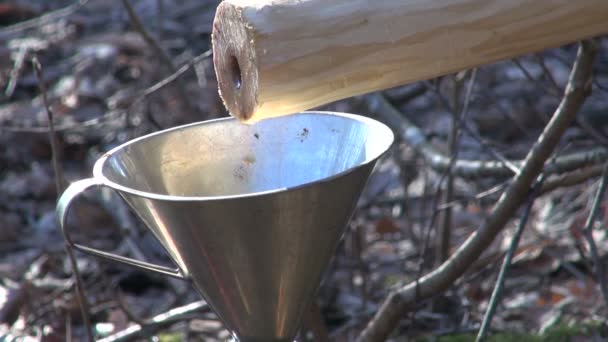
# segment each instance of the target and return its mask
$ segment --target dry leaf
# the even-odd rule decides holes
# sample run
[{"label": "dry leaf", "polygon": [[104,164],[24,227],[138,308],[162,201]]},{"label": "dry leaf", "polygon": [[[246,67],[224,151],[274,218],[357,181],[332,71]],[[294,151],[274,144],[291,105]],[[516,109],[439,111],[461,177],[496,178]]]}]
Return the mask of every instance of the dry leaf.
[{"label": "dry leaf", "polygon": [[381,234],[379,235],[392,234],[399,233],[400,231],[399,227],[397,227],[392,219],[387,217],[382,217],[376,222],[375,229],[376,233]]}]

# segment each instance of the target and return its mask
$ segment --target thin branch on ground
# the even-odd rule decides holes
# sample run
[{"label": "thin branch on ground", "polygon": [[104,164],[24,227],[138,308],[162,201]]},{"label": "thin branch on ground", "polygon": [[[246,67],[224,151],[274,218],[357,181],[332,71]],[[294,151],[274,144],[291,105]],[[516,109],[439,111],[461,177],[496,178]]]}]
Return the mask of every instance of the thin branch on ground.
[{"label": "thin branch on ground", "polygon": [[[440,178],[438,182],[433,200],[433,213],[426,228],[420,255],[415,283],[418,283],[422,275],[424,263],[424,256],[429,244],[431,232],[440,213],[446,209],[441,209],[440,198],[443,183],[446,178],[454,178],[453,169],[455,164],[458,159],[458,149],[456,145],[459,137],[460,130],[458,129],[460,120],[465,118],[468,111],[469,102],[476,76],[476,69],[473,70],[462,111],[453,115],[454,141],[454,148],[448,161],[447,168],[443,170]],[[447,250],[449,250],[449,227],[444,230],[439,230],[440,240],[438,248],[437,258],[440,259],[439,264],[447,259]],[[451,219],[443,216],[444,224],[450,224]],[[452,193],[445,199],[443,203],[451,201]],[[441,254],[445,248],[445,257]]]},{"label": "thin branch on ground", "polygon": [[[369,109],[394,130],[398,133],[399,137],[419,154],[431,168],[438,172],[444,172],[449,167],[449,158],[432,145],[426,138],[422,130],[397,109],[380,93],[375,93],[366,97],[366,102]],[[603,163],[608,157],[608,149],[601,147],[580,152],[576,152],[559,157],[545,167],[542,173],[551,174],[560,174],[578,170],[584,167]],[[502,178],[509,177],[514,173],[499,161],[493,160],[470,160],[458,159],[451,169],[454,174],[460,177],[468,179],[474,179],[482,177],[493,177]],[[522,167],[524,161],[510,161],[518,168]]]},{"label": "thin branch on ground", "polygon": [[505,277],[514,255],[519,245],[520,239],[525,227],[534,202],[538,196],[544,180],[544,176],[542,176],[530,192],[526,204],[515,233],[511,239],[509,247],[505,256],[494,288],[478,334],[476,338],[476,342],[480,342],[484,341],[490,328],[492,319],[501,296],[504,287]]},{"label": "thin branch on ground", "polygon": [[530,187],[542,170],[546,160],[551,156],[564,132],[574,120],[578,111],[591,90],[592,69],[597,47],[593,41],[584,41],[580,43],[577,58],[572,69],[564,95],[552,118],[530,151],[524,162],[520,173],[516,175],[510,186],[501,197],[489,216],[484,221],[481,225],[459,248],[445,263],[425,276],[417,283],[407,285],[391,292],[357,340],[361,342],[386,340],[406,311],[412,308],[415,298],[428,298],[449,288],[481,254],[492,242],[512,216],[526,199]]},{"label": "thin branch on ground", "polygon": [[[59,153],[57,145],[56,134],[54,129],[53,114],[48,102],[43,70],[41,65],[35,56],[32,60],[33,67],[37,76],[40,90],[49,123],[49,138],[51,146],[53,165],[55,175],[57,196],[60,196],[64,188],[64,177],[63,172],[59,164]],[[84,290],[84,286],[73,251],[70,245],[66,241],[65,246],[75,278],[76,284],[76,289],[77,297],[79,301],[84,325],[89,342],[94,342],[92,327],[89,312],[89,305]]]},{"label": "thin branch on ground", "polygon": [[608,186],[608,162],[603,169],[602,177],[584,228],[584,235],[588,243],[592,261],[593,261],[595,272],[605,302],[608,308],[608,287],[606,283],[606,276],[603,262],[599,254],[598,249],[593,236],[593,226],[596,220],[604,194]]},{"label": "thin branch on ground", "polygon": [[[603,169],[603,165],[596,165],[571,172],[555,176],[552,177],[544,181],[539,195],[544,195],[553,191],[559,188],[570,187],[578,185],[597,177],[601,176]],[[476,194],[470,198],[458,198],[449,203],[445,203],[439,207],[440,210],[444,210],[448,207],[453,206],[459,203],[465,202],[471,199],[478,200],[489,197],[502,191],[507,187],[510,182],[507,181],[492,187]],[[399,197],[391,200],[383,200],[387,203],[393,203],[397,201],[404,201],[405,197]]]},{"label": "thin branch on ground", "polygon": [[510,109],[504,107],[505,105],[499,101],[495,101],[495,95],[490,93],[487,89],[477,89],[476,95],[482,98],[491,103],[500,112],[503,117],[510,120],[517,129],[528,138],[535,138],[536,136],[533,131],[518,119]]},{"label": "thin branch on ground", "polygon": [[52,21],[62,18],[64,18],[74,13],[87,4],[90,0],[79,0],[74,3],[63,8],[50,12],[38,17],[9,26],[0,30],[0,39],[2,39],[21,32],[25,30],[33,28],[44,25]]},{"label": "thin branch on ground", "polygon": [[535,57],[538,63],[541,67],[545,76],[546,76],[549,82],[558,94],[562,92],[561,88],[558,84],[553,75],[547,66],[544,59],[543,55],[539,53],[540,54],[535,54]]},{"label": "thin branch on ground", "polygon": [[565,174],[549,179],[545,181],[541,190],[541,194],[545,194],[555,190],[562,187],[568,187],[580,184],[593,178],[598,177],[602,174],[603,166],[601,165],[597,165],[589,167],[580,170]]},{"label": "thin branch on ground", "polygon": [[[416,303],[418,300],[418,285],[421,278],[423,274],[424,268],[425,254],[429,245],[430,238],[432,230],[439,215],[441,211],[439,208],[440,207],[441,189],[443,182],[447,176],[448,170],[446,169],[442,174],[437,184],[432,204],[433,212],[424,232],[423,230],[424,235],[423,240],[418,259],[417,268],[417,273],[414,281],[415,285],[414,295]],[[412,320],[413,322],[416,313],[414,310],[412,313]]]},{"label": "thin branch on ground", "polygon": [[143,339],[151,336],[155,334],[159,331],[179,322],[188,320],[198,316],[202,313],[209,311],[209,307],[205,301],[197,301],[165,312],[145,321],[143,325],[137,324],[131,326],[126,329],[99,340],[96,342],[121,342],[130,341],[138,338]]}]

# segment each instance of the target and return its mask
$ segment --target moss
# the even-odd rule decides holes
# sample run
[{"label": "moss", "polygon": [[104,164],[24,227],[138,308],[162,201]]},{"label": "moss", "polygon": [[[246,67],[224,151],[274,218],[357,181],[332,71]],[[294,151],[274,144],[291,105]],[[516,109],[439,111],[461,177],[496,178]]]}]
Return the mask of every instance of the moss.
[{"label": "moss", "polygon": [[159,342],[181,342],[182,340],[182,335],[178,332],[169,332],[167,333],[163,333],[158,336],[159,338]]},{"label": "moss", "polygon": [[[584,337],[592,338],[594,332],[601,330],[602,322],[590,322],[582,325],[578,325],[558,324],[541,335],[536,334],[522,333],[500,332],[493,334],[488,337],[487,342],[567,342],[574,341],[575,336],[579,338]],[[472,333],[461,333],[442,336],[438,338],[427,338],[417,340],[420,342],[466,342],[475,341],[476,334]]]}]

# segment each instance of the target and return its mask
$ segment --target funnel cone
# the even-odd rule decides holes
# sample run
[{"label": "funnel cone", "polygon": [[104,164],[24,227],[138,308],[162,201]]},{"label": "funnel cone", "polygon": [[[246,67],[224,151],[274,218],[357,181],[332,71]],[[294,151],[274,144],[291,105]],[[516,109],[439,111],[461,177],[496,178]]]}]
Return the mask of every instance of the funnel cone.
[{"label": "funnel cone", "polygon": [[324,271],[351,216],[358,198],[376,161],[391,145],[394,136],[387,127],[373,120],[355,115],[321,112],[305,112],[299,114],[266,120],[254,125],[244,125],[233,119],[223,119],[185,126],[153,134],[130,142],[111,151],[96,163],[93,175],[105,185],[117,190],[160,241],[183,273],[192,280],[194,285],[228,327],[242,341],[293,341],[304,311],[313,299]]}]

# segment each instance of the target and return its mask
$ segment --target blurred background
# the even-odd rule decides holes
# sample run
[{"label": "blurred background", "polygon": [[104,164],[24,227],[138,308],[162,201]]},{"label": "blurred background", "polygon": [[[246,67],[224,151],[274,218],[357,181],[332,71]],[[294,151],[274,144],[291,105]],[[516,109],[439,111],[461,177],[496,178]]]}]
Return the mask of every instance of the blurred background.
[{"label": "blurred background", "polygon": [[[11,0],[0,2],[0,341],[43,341],[86,340],[70,264],[54,213],[58,193],[68,182],[91,176],[93,162],[111,148],[142,135],[177,125],[228,116],[219,97],[210,53],[212,20],[219,1],[187,0],[128,0],[118,1]],[[306,318],[301,338],[306,341],[309,330],[327,334],[332,341],[354,341],[391,290],[409,284],[439,265],[483,222],[561,101],[578,46],[574,44],[376,93],[354,97],[318,108],[367,115],[389,124],[397,131],[407,128],[419,135],[416,144],[403,134],[388,155],[380,161],[319,291],[317,316]],[[494,340],[571,341],[607,340],[606,305],[599,288],[607,281],[596,274],[585,227],[608,153],[608,39],[600,37],[591,93],[557,148],[553,168],[532,207],[527,224],[508,273],[492,325]],[[76,257],[90,309],[93,333],[107,341],[145,340],[166,341],[220,341],[229,337],[216,316],[204,305],[155,321],[152,317],[201,299],[188,284],[76,253]],[[520,218],[519,213],[459,280],[445,292],[418,304],[414,310],[405,314],[391,337],[396,341],[469,341],[476,335],[496,282],[497,274]],[[111,191],[91,191],[73,208],[71,220],[77,240],[108,251],[170,265],[169,259],[154,238]],[[602,201],[591,233],[601,262],[607,257],[606,202]],[[52,112],[58,169],[53,167],[49,125],[42,87]],[[143,328],[125,337],[116,334],[138,324]],[[42,71],[38,76],[31,59],[38,59]]]}]

